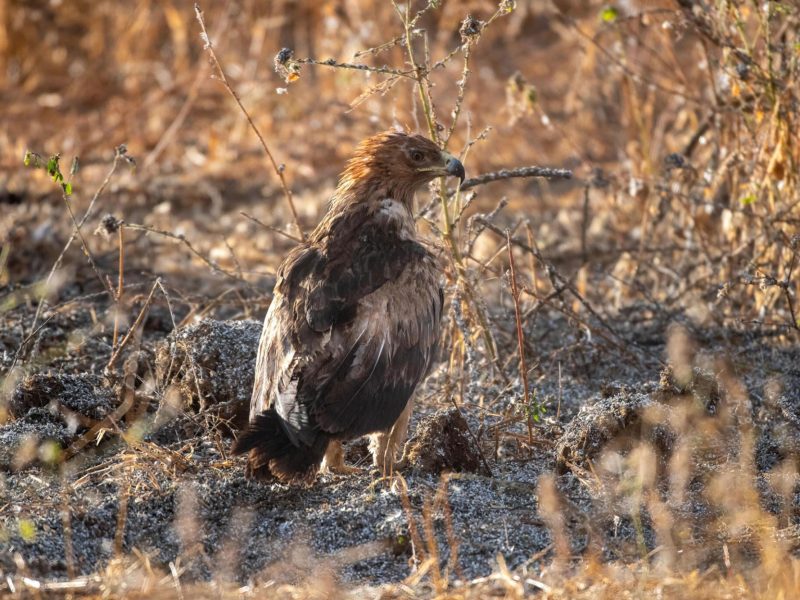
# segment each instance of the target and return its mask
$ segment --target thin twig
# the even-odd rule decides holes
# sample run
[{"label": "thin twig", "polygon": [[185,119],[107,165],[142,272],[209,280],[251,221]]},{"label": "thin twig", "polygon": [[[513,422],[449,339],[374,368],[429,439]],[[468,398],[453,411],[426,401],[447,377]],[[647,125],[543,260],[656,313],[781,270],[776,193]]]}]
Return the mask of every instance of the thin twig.
[{"label": "thin twig", "polygon": [[460,79],[457,83],[458,94],[453,112],[453,119],[444,141],[444,147],[447,148],[449,142],[456,128],[461,112],[465,97],[466,85],[470,76],[469,61],[471,44],[465,43],[463,47],[464,62],[463,63],[462,75]]},{"label": "thin twig", "polygon": [[214,271],[225,275],[235,280],[247,282],[235,274],[225,269],[199,252],[183,234],[176,234],[172,232],[158,229],[143,225],[120,221],[120,227],[151,233],[179,241],[187,247],[187,249],[200,259]]},{"label": "thin twig", "polygon": [[584,188],[581,229],[581,247],[582,263],[589,263],[587,236],[588,238],[589,217],[590,219],[589,210],[590,186],[585,184]]},{"label": "thin twig", "polygon": [[81,248],[92,270],[110,297],[113,302],[114,299],[114,292],[109,282],[106,281],[101,274],[95,262],[86,240],[75,217],[70,201],[66,193],[62,191],[62,198],[64,202],[77,236],[80,240],[81,244]]},{"label": "thin twig", "polygon": [[408,487],[406,482],[402,475],[397,474],[396,477],[401,505],[405,513],[408,525],[409,533],[409,537],[412,544],[412,558],[419,564],[426,560],[425,550],[414,516],[408,492]]},{"label": "thin twig", "polygon": [[118,511],[117,520],[114,538],[114,555],[118,558],[122,556],[124,545],[124,533],[127,520],[128,510],[128,505],[131,489],[130,483],[126,487],[120,486],[121,493],[118,505]]},{"label": "thin twig", "polygon": [[159,158],[162,152],[166,149],[185,121],[199,96],[199,92],[201,84],[208,76],[209,65],[205,62],[198,70],[194,80],[189,89],[186,99],[173,120],[158,140],[155,146],[145,158],[142,164],[142,169],[146,170]]},{"label": "thin twig", "polygon": [[[617,340],[614,344],[628,354],[641,362],[640,357],[628,350],[627,346],[632,344],[615,331],[608,323],[591,305],[567,278],[560,274],[552,264],[545,260],[538,248],[531,246],[515,238],[511,238],[510,243],[534,255],[545,268],[554,290],[563,285],[575,297],[586,310],[593,317]],[[505,232],[495,225],[482,218],[476,219],[488,229],[501,236],[505,237]],[[538,298],[537,294],[532,293],[533,296]]]},{"label": "thin twig", "polygon": [[124,286],[124,228],[120,226],[118,229],[119,255],[118,272],[118,284],[116,292],[116,307],[114,319],[114,323],[112,343],[112,348],[116,348],[118,338],[119,322],[122,306],[121,302],[123,294]]},{"label": "thin twig", "polygon": [[67,482],[66,477],[62,477],[61,486],[61,513],[63,533],[65,558],[67,569],[67,574],[70,579],[74,579],[76,575],[75,566],[75,557],[73,543],[73,534],[71,520],[71,509],[69,499],[69,488]]},{"label": "thin twig", "polygon": [[[125,155],[124,146],[120,146],[115,149],[115,156],[111,167],[105,178],[93,196],[86,211],[81,219],[74,227],[70,237],[52,267],[43,287],[48,287],[55,273],[60,267],[66,253],[79,233],[80,229],[85,223],[90,216],[96,202],[109,183],[118,166],[119,162]],[[32,329],[35,330],[42,310],[45,298],[43,296],[40,300],[33,320]]]},{"label": "thin twig", "polygon": [[516,273],[510,230],[506,229],[507,248],[508,252],[510,267],[510,279],[512,296],[515,312],[516,329],[519,355],[520,371],[523,387],[523,395],[525,405],[529,444],[533,445],[533,431],[528,382],[524,345],[524,336],[519,301],[519,290],[517,286]]},{"label": "thin twig", "polygon": [[160,278],[158,278],[152,287],[149,294],[136,319],[129,330],[111,356],[105,370],[110,371],[113,367],[121,352],[144,319],[144,318],[147,313],[153,298],[156,289],[160,283]]},{"label": "thin twig", "polygon": [[232,87],[228,81],[221,64],[217,57],[207,31],[202,10],[199,4],[195,3],[194,7],[197,20],[201,28],[201,36],[204,42],[204,48],[208,53],[219,78],[244,115],[249,125],[256,135],[279,181],[293,218],[294,224],[301,238],[305,241],[305,234],[301,228],[297,212],[293,201],[292,194],[285,180],[285,166],[277,163],[264,138],[247,110],[244,106],[238,94]]},{"label": "thin twig", "polygon": [[312,65],[363,71],[391,75],[398,77],[402,77],[414,79],[413,72],[409,70],[404,71],[396,69],[392,69],[386,66],[378,67],[374,67],[369,65],[354,63],[339,62],[334,59],[318,60],[311,58],[304,58],[300,59],[292,58],[290,63],[301,64],[307,64]]},{"label": "thin twig", "polygon": [[[391,40],[374,47],[359,51],[354,54],[355,59],[367,54],[376,55],[381,52],[399,45],[407,45],[410,39],[405,32],[403,35],[398,36]],[[421,32],[414,29],[420,18],[430,9],[434,7],[434,2],[428,2],[425,6],[421,8],[410,22],[411,33],[418,36]]]},{"label": "thin twig", "polygon": [[297,243],[302,243],[303,240],[284,231],[274,226],[264,223],[258,219],[251,215],[243,211],[239,211],[241,215],[247,218],[264,228],[270,231],[278,234],[284,237]]}]

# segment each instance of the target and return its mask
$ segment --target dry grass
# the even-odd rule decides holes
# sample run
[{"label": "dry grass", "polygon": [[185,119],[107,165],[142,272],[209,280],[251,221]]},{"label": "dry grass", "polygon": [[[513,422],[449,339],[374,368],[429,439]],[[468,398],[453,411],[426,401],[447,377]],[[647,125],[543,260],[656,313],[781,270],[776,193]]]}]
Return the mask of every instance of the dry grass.
[{"label": "dry grass", "polygon": [[[534,169],[479,178],[456,191],[437,184],[420,197],[420,227],[439,242],[448,259],[449,315],[441,365],[431,386],[435,404],[454,405],[473,417],[480,446],[497,463],[553,454],[552,434],[574,417],[581,399],[561,400],[562,372],[581,373],[590,390],[598,355],[654,373],[669,364],[678,401],[644,412],[643,422],[670,430],[670,453],[652,441],[638,438],[622,450],[612,447],[588,465],[569,465],[584,494],[611,508],[609,515],[582,516],[554,476],[537,478],[536,506],[553,544],[524,565],[508,568],[500,551],[492,576],[466,580],[460,575],[446,483],[421,508],[403,501],[413,549],[411,575],[403,583],[352,589],[335,577],[345,566],[382,550],[368,546],[321,558],[302,544],[245,587],[235,577],[183,584],[180,558],[165,567],[136,549],[124,554],[120,537],[114,559],[92,576],[75,576],[70,556],[68,581],[40,581],[19,560],[3,589],[25,595],[70,594],[137,597],[795,598],[800,590],[796,448],[769,470],[756,467],[757,412],[770,404],[750,397],[743,381],[752,369],[771,372],[772,366],[736,347],[758,339],[773,348],[794,348],[800,340],[800,9],[792,1],[622,1],[616,7],[597,2],[205,2],[202,39],[193,4],[185,1],[0,3],[0,339],[7,354],[0,376],[6,400],[23,375],[48,368],[102,371],[116,386],[121,406],[90,428],[68,457],[101,437],[118,435],[128,450],[102,467],[120,472],[190,471],[197,438],[176,451],[143,441],[139,429],[149,404],[166,403],[171,387],[154,383],[147,322],[163,318],[170,330],[201,318],[260,318],[269,302],[270,277],[287,251],[323,212],[325,198],[352,146],[367,134],[398,125],[428,134],[463,157],[470,177],[526,166],[571,169],[573,175]],[[46,324],[79,306],[92,322],[56,348],[42,352]],[[80,156],[80,170],[53,184],[53,173],[23,168],[22,158],[31,149],[45,158],[61,152],[62,166]],[[624,552],[591,520],[622,515],[634,528]],[[709,416],[713,392],[687,392],[698,369],[712,371],[720,406]],[[93,336],[106,341],[93,366],[69,362]],[[216,470],[241,467],[226,457],[225,444],[212,426],[205,432],[222,451]],[[190,510],[176,526],[198,545]],[[701,520],[685,504],[701,498],[709,510]],[[64,480],[81,480],[58,456]],[[447,553],[437,546],[440,525],[446,529]],[[766,501],[765,485],[779,499],[780,511]],[[0,545],[12,518],[4,513]],[[575,538],[590,540],[575,553]],[[0,422],[12,418],[0,404]]]}]

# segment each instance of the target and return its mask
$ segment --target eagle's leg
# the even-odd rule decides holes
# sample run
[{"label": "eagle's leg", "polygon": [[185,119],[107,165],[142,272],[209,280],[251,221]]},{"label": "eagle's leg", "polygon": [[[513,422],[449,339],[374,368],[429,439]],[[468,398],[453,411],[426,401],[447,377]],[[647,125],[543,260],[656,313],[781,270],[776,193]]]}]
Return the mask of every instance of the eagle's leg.
[{"label": "eagle's leg", "polygon": [[323,472],[330,472],[340,474],[350,474],[359,472],[359,468],[346,465],[344,461],[344,449],[341,442],[333,439],[329,444],[325,453],[321,468]]},{"label": "eagle's leg", "polygon": [[405,455],[398,460],[396,456],[405,443],[407,436],[408,426],[413,407],[413,399],[410,399],[405,408],[395,423],[389,430],[370,435],[370,448],[373,458],[373,465],[380,470],[384,477],[392,475],[395,468],[401,468],[405,462]]}]

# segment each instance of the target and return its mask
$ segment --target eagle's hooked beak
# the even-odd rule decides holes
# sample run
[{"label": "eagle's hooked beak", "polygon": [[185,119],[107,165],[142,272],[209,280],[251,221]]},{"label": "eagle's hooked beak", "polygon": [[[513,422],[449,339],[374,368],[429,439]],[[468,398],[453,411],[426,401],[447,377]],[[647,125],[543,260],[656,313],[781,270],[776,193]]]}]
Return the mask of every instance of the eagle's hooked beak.
[{"label": "eagle's hooked beak", "polygon": [[442,156],[444,160],[446,174],[458,177],[463,184],[465,177],[465,170],[463,164],[454,156],[446,152],[442,152]]}]

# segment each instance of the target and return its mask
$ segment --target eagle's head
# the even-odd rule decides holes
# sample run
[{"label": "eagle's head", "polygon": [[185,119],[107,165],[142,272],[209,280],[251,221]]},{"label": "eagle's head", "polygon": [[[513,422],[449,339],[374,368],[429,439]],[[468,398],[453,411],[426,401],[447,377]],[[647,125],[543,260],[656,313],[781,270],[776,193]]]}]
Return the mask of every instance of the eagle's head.
[{"label": "eagle's head", "polygon": [[465,171],[462,164],[456,157],[441,149],[429,139],[419,135],[390,130],[365,139],[356,148],[341,177],[338,190],[339,194],[358,191],[362,195],[382,194],[410,205],[414,192],[424,184],[438,177],[449,176],[458,176],[462,182],[465,176]]}]

